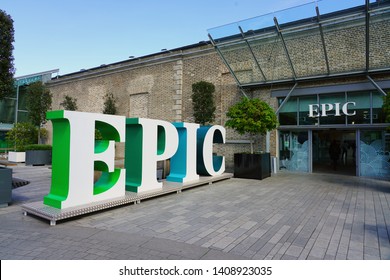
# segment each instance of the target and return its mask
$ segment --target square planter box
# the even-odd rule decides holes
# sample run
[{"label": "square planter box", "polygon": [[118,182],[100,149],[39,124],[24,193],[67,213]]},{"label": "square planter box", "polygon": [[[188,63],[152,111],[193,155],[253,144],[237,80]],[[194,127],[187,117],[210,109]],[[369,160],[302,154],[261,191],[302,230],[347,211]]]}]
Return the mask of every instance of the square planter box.
[{"label": "square planter box", "polygon": [[26,153],[26,165],[50,165],[52,162],[52,150],[27,150]]},{"label": "square planter box", "polygon": [[12,151],[8,152],[8,161],[13,162],[15,162],[20,163],[25,162],[26,157],[26,153],[24,152],[10,152]]},{"label": "square planter box", "polygon": [[0,167],[0,207],[4,207],[9,205],[7,204],[10,203],[12,199],[12,169]]},{"label": "square planter box", "polygon": [[270,153],[265,153],[261,154],[234,154],[234,177],[238,178],[257,179],[261,180],[271,176]]}]

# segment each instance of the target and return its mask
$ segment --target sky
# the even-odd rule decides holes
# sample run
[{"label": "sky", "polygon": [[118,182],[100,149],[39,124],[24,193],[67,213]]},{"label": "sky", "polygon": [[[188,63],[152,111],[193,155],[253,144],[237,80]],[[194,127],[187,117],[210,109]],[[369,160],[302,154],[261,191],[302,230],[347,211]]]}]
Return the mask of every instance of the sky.
[{"label": "sky", "polygon": [[297,6],[315,2],[311,5],[326,3],[336,10],[346,6],[364,5],[364,0],[242,0],[83,0],[0,0],[0,9],[10,15],[14,22],[15,35],[14,48],[14,65],[16,69],[15,77],[23,76],[55,69],[59,69],[59,74],[63,75],[128,59],[130,56],[139,57],[160,52],[163,49],[174,49],[208,40],[208,30],[220,26]]}]

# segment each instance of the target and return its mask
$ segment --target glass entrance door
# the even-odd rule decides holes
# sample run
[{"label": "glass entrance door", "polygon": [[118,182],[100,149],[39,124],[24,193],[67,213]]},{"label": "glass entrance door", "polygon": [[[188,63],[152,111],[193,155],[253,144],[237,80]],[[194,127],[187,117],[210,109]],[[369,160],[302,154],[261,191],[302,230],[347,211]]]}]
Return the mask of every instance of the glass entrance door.
[{"label": "glass entrance door", "polygon": [[370,130],[361,130],[360,133],[360,176],[375,177],[377,178],[390,179],[390,135],[386,131]]},{"label": "glass entrance door", "polygon": [[351,130],[342,130],[331,129],[327,130],[316,130],[312,132],[312,164],[313,172],[324,173],[328,173],[348,175],[356,175],[356,132]]},{"label": "glass entrance door", "polygon": [[279,141],[280,169],[285,169],[291,171],[309,172],[309,142],[308,131],[280,131],[279,136]]}]

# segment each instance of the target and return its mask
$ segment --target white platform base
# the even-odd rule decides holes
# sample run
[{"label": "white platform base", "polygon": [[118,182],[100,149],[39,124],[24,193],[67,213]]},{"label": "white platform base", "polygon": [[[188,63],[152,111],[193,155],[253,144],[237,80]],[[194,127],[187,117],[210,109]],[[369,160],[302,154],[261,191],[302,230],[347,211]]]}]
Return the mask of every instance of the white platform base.
[{"label": "white platform base", "polygon": [[180,193],[182,190],[212,183],[218,181],[232,178],[233,174],[229,173],[225,173],[221,175],[210,177],[202,177],[198,180],[182,184],[183,183],[163,182],[163,188],[160,190],[140,194],[126,191],[126,193],[124,197],[89,204],[81,206],[64,209],[58,209],[43,204],[43,202],[35,202],[22,205],[23,214],[25,215],[30,214],[49,220],[52,226],[56,225],[57,221],[83,215],[89,213],[103,210],[118,206],[132,203],[136,204],[140,203],[141,200],[159,196],[175,192]]}]

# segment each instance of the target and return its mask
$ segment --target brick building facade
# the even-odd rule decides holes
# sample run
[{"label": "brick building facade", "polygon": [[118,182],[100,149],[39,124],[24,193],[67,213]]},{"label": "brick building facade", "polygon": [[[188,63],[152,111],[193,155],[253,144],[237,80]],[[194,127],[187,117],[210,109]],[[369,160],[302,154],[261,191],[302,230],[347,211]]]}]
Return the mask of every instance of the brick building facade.
[{"label": "brick building facade", "polygon": [[[128,117],[140,117],[165,120],[171,122],[194,122],[191,96],[192,92],[192,84],[203,80],[213,83],[215,87],[216,118],[214,124],[225,125],[227,108],[242,96],[234,80],[209,41],[201,43],[165,52],[147,56],[62,76],[51,81],[48,85],[53,97],[52,110],[63,109],[60,104],[66,95],[77,99],[78,110],[86,112],[102,112],[105,94],[112,93],[117,100],[118,114]],[[225,155],[227,160],[227,167],[231,169],[233,153],[240,150],[246,151],[250,148],[246,139],[243,144],[227,144],[223,147],[216,147],[218,153]],[[228,140],[239,140],[243,138],[229,131]]]},{"label": "brick building facade", "polygon": [[[261,136],[257,151],[269,149],[270,155],[283,160],[284,149],[288,146],[290,155],[284,159],[292,161],[293,153],[291,149],[296,149],[295,157],[302,152],[301,145],[307,145],[304,171],[297,168],[291,170],[311,172],[315,171],[317,153],[323,153],[322,145],[328,145],[329,138],[338,136],[338,141],[349,141],[359,155],[353,159],[355,171],[349,174],[365,176],[361,170],[366,163],[362,161],[365,136],[373,126],[381,138],[375,139],[383,142],[382,153],[389,153],[385,132],[386,124],[379,111],[381,95],[390,88],[390,35],[388,31],[390,26],[389,4],[368,15],[368,9],[360,7],[324,16],[325,20],[316,22],[311,18],[285,24],[282,28],[290,31],[282,34],[278,25],[258,31],[248,30],[234,36],[209,41],[94,68],[62,76],[48,83],[54,97],[53,110],[62,109],[60,105],[66,95],[76,98],[79,111],[102,112],[104,94],[111,93],[117,98],[118,114],[128,117],[144,117],[169,121],[194,122],[191,97],[192,84],[203,80],[215,84],[216,118],[214,124],[225,125],[227,109],[244,95],[266,100],[279,113],[280,129],[271,132],[269,141]],[[344,116],[333,122],[323,119],[322,123],[307,119],[308,109],[289,111],[289,107],[299,106],[311,98],[313,104],[324,102],[330,95],[335,97],[336,106],[342,106],[345,100],[356,104],[356,114],[366,114],[361,117]],[[233,166],[233,153],[250,151],[248,139],[227,129],[227,144],[215,146],[216,152],[225,156],[227,169],[231,171]],[[293,116],[296,124],[284,123],[285,116]],[[366,109],[357,107],[365,100],[371,100]],[[390,174],[390,167],[386,166],[386,176]],[[360,97],[356,100],[350,99],[355,95]],[[290,147],[295,140],[297,147]],[[306,141],[297,141],[300,136]],[[364,111],[370,110],[369,117]]]}]

